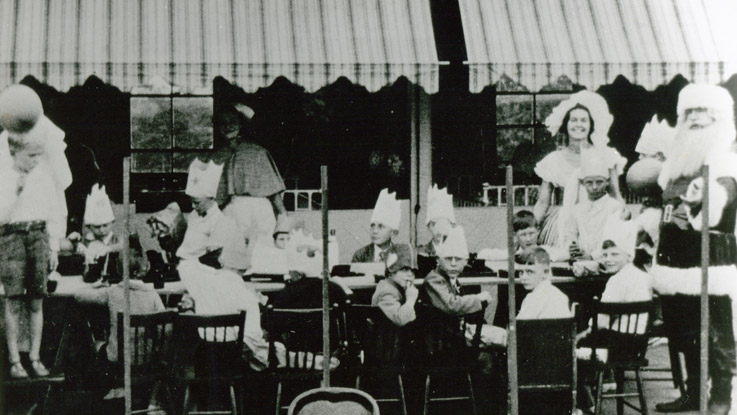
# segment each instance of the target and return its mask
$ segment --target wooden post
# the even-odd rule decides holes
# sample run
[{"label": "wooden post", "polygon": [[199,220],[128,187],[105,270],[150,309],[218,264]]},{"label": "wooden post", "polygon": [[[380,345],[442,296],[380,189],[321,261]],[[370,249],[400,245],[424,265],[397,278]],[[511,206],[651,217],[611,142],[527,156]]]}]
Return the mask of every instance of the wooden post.
[{"label": "wooden post", "polygon": [[708,364],[709,354],[708,350],[709,332],[709,309],[708,286],[709,252],[710,251],[709,228],[709,167],[705,165],[702,168],[703,187],[701,213],[702,217],[701,242],[701,290],[700,351],[700,413],[705,414],[707,410],[708,400]]},{"label": "wooden post", "polygon": [[[129,248],[130,206],[130,157],[125,157],[123,161],[123,204],[124,212],[122,261],[123,265],[124,305],[123,333],[130,333],[130,269]],[[132,411],[131,368],[131,352],[130,335],[125,335],[123,340],[124,374],[124,383],[125,415],[131,415]]]},{"label": "wooden post", "polygon": [[508,306],[509,320],[507,340],[508,358],[509,402],[509,414],[518,415],[519,404],[518,399],[517,356],[516,331],[516,302],[515,293],[516,289],[515,278],[515,266],[513,230],[514,201],[513,178],[513,168],[509,164],[506,169],[507,234],[508,258]]},{"label": "wooden post", "polygon": [[321,168],[321,188],[322,196],[321,203],[323,250],[323,267],[322,290],[323,324],[323,387],[330,387],[330,315],[329,282],[330,274],[328,257],[329,239],[328,202],[328,168],[324,164]]},{"label": "wooden post", "polygon": [[409,103],[410,141],[410,192],[409,233],[409,238],[410,246],[417,246],[417,208],[419,207],[418,176],[419,165],[418,156],[418,134],[419,130],[418,113],[418,96],[416,92],[417,88],[410,82],[407,89],[407,96]]}]

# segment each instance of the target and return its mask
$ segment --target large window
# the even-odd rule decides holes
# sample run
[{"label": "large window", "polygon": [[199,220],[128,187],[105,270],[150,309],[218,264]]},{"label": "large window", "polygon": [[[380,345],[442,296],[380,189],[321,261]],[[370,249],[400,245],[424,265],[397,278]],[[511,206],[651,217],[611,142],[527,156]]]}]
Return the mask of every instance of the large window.
[{"label": "large window", "polygon": [[570,93],[550,92],[531,93],[525,92],[499,92],[496,97],[497,152],[499,160],[503,162],[511,162],[515,157],[515,152],[520,145],[527,143],[534,145],[538,150],[544,154],[555,148],[556,138],[549,133],[544,124],[545,119],[560,102],[568,97]]},{"label": "large window", "polygon": [[196,157],[208,153],[213,147],[213,129],[212,125],[213,103],[212,97],[194,96],[190,97],[174,96],[132,96],[130,100],[132,173],[186,173],[190,162]]}]

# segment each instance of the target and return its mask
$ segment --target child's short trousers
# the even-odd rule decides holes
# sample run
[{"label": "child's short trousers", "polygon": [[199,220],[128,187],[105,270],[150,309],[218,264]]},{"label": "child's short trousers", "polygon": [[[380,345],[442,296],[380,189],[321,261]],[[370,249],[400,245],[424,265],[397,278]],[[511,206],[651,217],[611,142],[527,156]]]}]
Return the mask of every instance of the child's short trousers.
[{"label": "child's short trousers", "polygon": [[48,235],[44,221],[34,221],[32,222],[20,222],[0,225],[0,280],[4,286],[6,297],[17,297],[25,294],[30,297],[40,297],[45,296],[47,292],[46,283],[49,272],[50,251]]}]

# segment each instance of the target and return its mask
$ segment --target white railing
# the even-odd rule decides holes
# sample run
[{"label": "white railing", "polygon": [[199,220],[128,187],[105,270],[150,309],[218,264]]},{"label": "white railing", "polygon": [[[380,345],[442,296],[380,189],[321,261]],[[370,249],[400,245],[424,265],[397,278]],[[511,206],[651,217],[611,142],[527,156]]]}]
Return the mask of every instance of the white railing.
[{"label": "white railing", "polygon": [[320,209],[322,200],[321,190],[317,189],[289,189],[284,191],[283,198],[285,202],[285,207],[290,211],[308,211]]},{"label": "white railing", "polygon": [[[506,186],[500,185],[491,185],[484,183],[482,189],[482,201],[485,206],[506,206],[507,201]],[[539,185],[513,185],[515,206],[524,206],[531,207],[536,203],[539,190]],[[638,204],[642,203],[642,198],[625,191],[623,196],[627,204]],[[552,197],[551,205],[559,205],[562,201],[562,193],[554,191]]]}]

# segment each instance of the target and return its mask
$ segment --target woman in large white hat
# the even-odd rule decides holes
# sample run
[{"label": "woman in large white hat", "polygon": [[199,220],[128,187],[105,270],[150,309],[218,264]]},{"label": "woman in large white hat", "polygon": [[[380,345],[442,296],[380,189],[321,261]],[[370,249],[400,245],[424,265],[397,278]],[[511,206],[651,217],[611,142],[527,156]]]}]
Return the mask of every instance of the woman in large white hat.
[{"label": "woman in large white hat", "polygon": [[[598,152],[597,156],[605,161],[611,175],[610,179],[613,196],[619,197],[618,186],[618,178],[622,173],[627,160],[609,145],[608,132],[613,120],[605,100],[598,94],[586,90],[575,93],[560,103],[547,118],[545,122],[549,132],[554,135],[562,135],[563,146],[544,157],[535,167],[535,173],[543,180],[534,210],[536,222],[542,226],[541,239],[545,245],[561,246],[564,242],[560,231],[568,221],[572,207],[582,198],[586,197],[585,191],[578,181],[581,160],[592,152]],[[552,199],[555,187],[563,189],[563,203],[559,210],[551,208]]]}]

